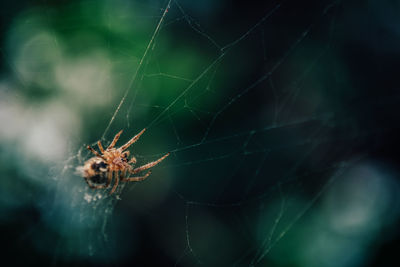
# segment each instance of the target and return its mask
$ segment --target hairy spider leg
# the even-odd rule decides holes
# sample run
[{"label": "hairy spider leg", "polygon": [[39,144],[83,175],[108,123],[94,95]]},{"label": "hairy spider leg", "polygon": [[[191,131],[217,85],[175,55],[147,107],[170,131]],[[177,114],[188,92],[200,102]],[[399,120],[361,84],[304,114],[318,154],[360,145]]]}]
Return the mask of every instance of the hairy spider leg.
[{"label": "hairy spider leg", "polygon": [[104,149],[100,141],[98,141],[97,144],[102,154],[104,154]]},{"label": "hairy spider leg", "polygon": [[120,151],[124,151],[125,150],[131,145],[137,141],[141,135],[145,132],[146,128],[144,128],[144,129],[131,139],[125,144],[119,148]]},{"label": "hairy spider leg", "polygon": [[128,178],[123,177],[120,179],[124,182],[141,181],[147,178],[151,173],[151,171],[148,172],[144,175],[143,176],[131,177],[126,177]]},{"label": "hairy spider leg", "polygon": [[87,149],[91,151],[94,155],[103,159],[106,159],[96,151],[90,146],[88,144]]},{"label": "hairy spider leg", "polygon": [[132,164],[130,163],[134,164],[138,161],[137,160],[134,156],[132,156],[128,163],[129,163]]},{"label": "hairy spider leg", "polygon": [[109,195],[113,194],[118,186],[119,182],[119,178],[118,171],[115,171],[115,176],[114,174],[115,179],[115,183],[113,187],[112,188],[112,189],[109,194],[111,194]]},{"label": "hairy spider leg", "polygon": [[161,158],[157,160],[146,164],[140,167],[134,169],[130,171],[128,171],[132,174],[135,174],[147,169],[154,167],[156,165],[166,158],[171,153],[168,153],[162,157]]},{"label": "hairy spider leg", "polygon": [[110,185],[112,180],[113,174],[113,173],[114,172],[110,171],[109,170],[107,178],[107,182],[105,186],[105,188],[108,188]]},{"label": "hairy spider leg", "polygon": [[123,130],[122,130],[118,132],[115,136],[113,140],[109,146],[107,147],[107,151],[108,150],[114,147],[120,137],[121,133],[122,135]]}]

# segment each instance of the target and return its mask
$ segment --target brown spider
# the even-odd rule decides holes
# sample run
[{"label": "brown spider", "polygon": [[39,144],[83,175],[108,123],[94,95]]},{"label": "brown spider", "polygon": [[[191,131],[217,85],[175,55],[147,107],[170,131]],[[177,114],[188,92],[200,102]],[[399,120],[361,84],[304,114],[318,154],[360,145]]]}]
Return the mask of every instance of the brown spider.
[{"label": "brown spider", "polygon": [[[96,142],[102,154],[100,154],[90,146],[86,146],[95,156],[86,161],[82,169],[84,178],[90,188],[97,189],[104,189],[109,187],[114,173],[115,181],[110,194],[114,193],[118,185],[120,180],[124,182],[133,181],[141,181],[147,178],[152,173],[149,170],[144,176],[126,177],[127,172],[130,174],[136,174],[145,170],[153,167],[159,163],[167,157],[169,153],[165,155],[157,160],[136,168],[131,165],[136,163],[137,159],[133,156],[128,161],[129,151],[124,151],[131,145],[136,142],[146,129],[144,129],[122,146],[116,149],[114,147],[119,138],[122,133],[122,130],[116,134],[113,140],[106,150],[104,150],[100,141]],[[100,184],[101,185],[96,185],[92,183]]]}]

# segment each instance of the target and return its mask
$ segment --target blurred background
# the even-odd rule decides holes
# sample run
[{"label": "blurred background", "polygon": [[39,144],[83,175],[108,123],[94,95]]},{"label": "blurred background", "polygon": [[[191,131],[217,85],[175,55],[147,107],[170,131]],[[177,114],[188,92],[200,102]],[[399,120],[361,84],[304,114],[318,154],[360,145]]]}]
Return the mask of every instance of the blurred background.
[{"label": "blurred background", "polygon": [[[106,0],[58,1],[3,1],[0,19],[0,226],[4,249],[1,253],[4,266],[36,264],[47,266],[295,266],[396,266],[399,243],[399,137],[400,1],[265,1],[261,3],[227,0],[216,1]],[[151,176],[143,182],[122,184],[114,195],[108,195],[109,190],[91,190],[75,170],[92,156],[85,148],[101,140],[106,146],[118,131],[124,130],[118,144],[122,144],[146,127],[147,131],[130,149],[141,166],[171,151],[170,156],[154,168]]]}]

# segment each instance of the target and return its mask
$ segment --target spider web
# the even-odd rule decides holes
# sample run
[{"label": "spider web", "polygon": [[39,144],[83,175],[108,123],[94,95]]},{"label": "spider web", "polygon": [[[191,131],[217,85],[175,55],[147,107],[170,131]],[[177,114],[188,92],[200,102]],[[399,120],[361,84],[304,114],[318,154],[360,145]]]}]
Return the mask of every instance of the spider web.
[{"label": "spider web", "polygon": [[[40,169],[23,174],[41,189],[34,195],[40,199],[37,208],[41,217],[20,239],[31,240],[33,249],[55,264],[159,264],[177,266],[261,266],[265,264],[307,266],[357,266],[365,261],[370,236],[392,220],[378,220],[379,215],[387,211],[397,191],[389,185],[394,181],[370,159],[371,152],[382,146],[384,137],[393,130],[390,125],[367,123],[360,118],[368,107],[370,115],[384,108],[394,111],[399,94],[387,91],[375,102],[375,93],[361,93],[349,85],[352,81],[340,57],[346,14],[343,1],[312,1],[300,5],[293,1],[270,1],[261,6],[206,1],[199,3],[169,0],[164,2],[116,1],[79,1],[53,8],[47,2],[37,11],[22,14],[23,21],[11,31],[8,43],[31,42],[14,55],[5,47],[2,51],[7,66],[14,74],[22,93],[32,98],[53,101],[45,113],[57,111],[51,119],[66,120],[55,125],[69,141],[60,151],[67,151],[67,160],[55,157],[49,172]],[[170,156],[153,169],[153,173],[145,182],[121,184],[114,195],[89,189],[74,171],[91,156],[84,148],[88,144],[95,146],[98,138],[106,145],[121,128],[124,132],[119,143],[123,143],[144,128],[148,129],[132,150],[141,165],[170,152]],[[345,196],[352,207],[354,191],[361,198],[369,194],[379,200],[371,204],[367,219],[353,223],[337,226],[330,202],[342,203],[331,198]],[[46,56],[39,65],[34,55],[36,47],[48,49]],[[328,234],[333,229],[348,237],[358,235],[352,243]],[[350,247],[354,248],[349,257],[336,262],[337,255],[342,255]],[[39,123],[37,133],[42,134],[53,128]],[[25,27],[36,29],[34,34],[23,37]],[[77,106],[79,117],[66,115]],[[375,185],[374,189],[363,187],[364,183]],[[10,131],[2,136],[10,136],[18,130]],[[45,76],[42,80],[30,72]],[[315,258],[315,252],[322,254],[319,260]],[[331,245],[325,249],[324,238]],[[82,49],[80,42],[90,45]],[[64,104],[64,109],[52,108]],[[347,230],[351,226],[362,230]],[[29,118],[18,122],[23,125]]]}]

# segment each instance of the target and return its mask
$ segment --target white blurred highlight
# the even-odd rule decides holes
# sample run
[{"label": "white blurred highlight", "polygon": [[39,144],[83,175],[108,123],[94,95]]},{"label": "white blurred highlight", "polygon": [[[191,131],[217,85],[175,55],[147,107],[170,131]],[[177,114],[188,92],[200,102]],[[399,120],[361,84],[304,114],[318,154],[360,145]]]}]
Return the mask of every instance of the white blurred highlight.
[{"label": "white blurred highlight", "polygon": [[115,95],[114,94],[115,90],[109,89],[114,87],[111,77],[112,77],[110,61],[105,53],[99,50],[100,51],[94,51],[87,55],[76,58],[66,58],[62,61],[58,62],[55,73],[58,85],[62,88],[65,93],[66,97],[75,103],[78,103],[82,108],[87,107],[96,107],[108,105]]},{"label": "white blurred highlight", "polygon": [[[74,145],[71,141],[74,137],[79,136],[82,122],[80,116],[82,110],[108,105],[114,96],[113,84],[110,78],[112,75],[110,61],[106,53],[102,49],[93,50],[89,53],[76,57],[70,57],[66,51],[62,39],[42,25],[40,21],[32,20],[31,23],[18,22],[8,36],[9,53],[12,57],[17,84],[9,80],[0,80],[0,124],[0,138],[17,144],[15,148],[23,151],[22,156],[30,159],[34,158],[44,163],[49,164],[66,159],[68,152],[68,147]],[[15,93],[22,89],[30,91],[26,97],[23,93],[21,98]],[[36,102],[31,99],[36,94],[47,94]]]},{"label": "white blurred highlight", "polygon": [[385,222],[385,214],[391,210],[391,203],[399,189],[392,186],[394,182],[387,170],[379,169],[372,164],[365,164],[357,166],[350,170],[347,175],[336,184],[333,187],[328,194],[326,200],[326,205],[329,221],[331,228],[341,234],[356,235],[361,235],[370,233]]},{"label": "white blurred highlight", "polygon": [[[361,266],[369,257],[373,256],[368,249],[384,228],[391,227],[391,222],[399,217],[399,199],[400,187],[395,177],[396,173],[389,167],[375,162],[364,162],[353,167],[335,182],[325,195],[322,201],[322,207],[311,227],[305,233],[307,242],[303,248],[302,266]],[[380,240],[386,238],[381,236]]]},{"label": "white blurred highlight", "polygon": [[0,124],[4,126],[0,128],[0,138],[9,142],[16,143],[16,149],[22,149],[27,158],[31,158],[37,159],[43,162],[52,162],[64,159],[67,152],[67,141],[75,132],[79,132],[80,128],[80,122],[75,113],[63,105],[62,103],[54,102],[45,103],[39,106],[27,106],[27,103],[9,94],[2,92],[0,99]]},{"label": "white blurred highlight", "polygon": [[[27,39],[22,43],[18,43],[16,47],[14,64],[15,64],[18,74],[25,84],[33,84],[42,88],[46,88],[48,90],[54,90],[55,83],[54,74],[54,65],[62,59],[62,49],[56,41],[56,37],[52,35],[47,31],[43,30],[39,30],[38,32],[27,31],[30,35],[26,36]],[[29,85],[27,88],[31,88]]]}]

